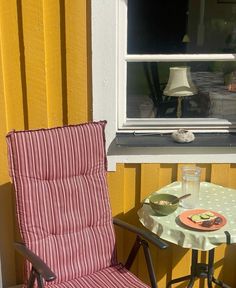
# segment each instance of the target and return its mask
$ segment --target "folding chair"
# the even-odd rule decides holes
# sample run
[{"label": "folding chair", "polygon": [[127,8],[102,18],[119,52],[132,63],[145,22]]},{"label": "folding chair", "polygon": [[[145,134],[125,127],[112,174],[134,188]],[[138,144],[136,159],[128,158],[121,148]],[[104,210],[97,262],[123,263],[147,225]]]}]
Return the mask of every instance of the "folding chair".
[{"label": "folding chair", "polygon": [[[15,243],[16,249],[26,257],[25,266],[26,286],[31,287],[35,286],[52,288],[95,287],[149,287],[128,270],[131,266],[140,247],[143,247],[152,287],[157,287],[156,280],[147,240],[163,250],[167,245],[149,231],[144,231],[121,220],[112,218],[106,178],[105,127],[106,121],[96,122],[46,129],[10,132],[7,137],[10,172],[16,193],[16,207],[18,222],[23,243]],[[136,240],[124,265],[118,263],[116,256],[114,224],[136,233]]]}]

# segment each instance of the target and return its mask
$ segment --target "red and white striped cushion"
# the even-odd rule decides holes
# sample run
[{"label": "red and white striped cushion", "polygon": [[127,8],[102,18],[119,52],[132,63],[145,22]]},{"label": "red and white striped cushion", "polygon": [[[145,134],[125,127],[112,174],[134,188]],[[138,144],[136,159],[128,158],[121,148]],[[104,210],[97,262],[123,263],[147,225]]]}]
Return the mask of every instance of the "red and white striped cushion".
[{"label": "red and white striped cushion", "polygon": [[104,142],[104,136],[105,122],[99,122],[41,130],[12,132],[8,134],[7,139],[9,147],[10,172],[15,186],[16,196],[17,214],[22,238],[26,245],[43,259],[58,276],[54,284],[75,279],[99,271],[116,263],[115,250],[115,243],[110,206],[108,196],[106,177],[106,160]]},{"label": "red and white striped cushion", "polygon": [[84,276],[78,279],[73,279],[67,282],[61,283],[57,285],[49,285],[48,288],[89,288],[87,287],[94,288],[150,288],[143,283],[135,276],[124,268],[119,265],[116,266],[109,267],[102,270],[89,275]]}]

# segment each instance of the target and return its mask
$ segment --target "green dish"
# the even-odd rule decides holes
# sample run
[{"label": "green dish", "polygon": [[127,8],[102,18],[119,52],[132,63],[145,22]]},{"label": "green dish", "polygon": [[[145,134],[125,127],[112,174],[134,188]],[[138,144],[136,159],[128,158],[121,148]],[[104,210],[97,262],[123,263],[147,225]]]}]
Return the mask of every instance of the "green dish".
[{"label": "green dish", "polygon": [[[153,194],[155,195],[151,195],[149,198],[150,205],[152,208],[157,214],[165,216],[170,214],[172,213],[178,208],[179,204],[178,197],[175,196],[170,194]],[[170,203],[175,200],[178,202],[174,204],[170,204],[164,205],[166,204],[159,201],[167,201]]]}]

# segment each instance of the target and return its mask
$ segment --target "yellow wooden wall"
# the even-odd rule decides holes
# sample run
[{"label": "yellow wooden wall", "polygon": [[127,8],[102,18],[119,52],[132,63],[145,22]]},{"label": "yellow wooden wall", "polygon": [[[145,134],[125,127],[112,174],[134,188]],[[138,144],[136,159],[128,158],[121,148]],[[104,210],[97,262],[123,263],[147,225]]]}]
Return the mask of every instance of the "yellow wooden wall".
[{"label": "yellow wooden wall", "polygon": [[[69,124],[80,123],[91,120],[91,83],[90,0],[0,0],[0,254],[2,265],[4,288],[22,281],[21,272],[22,260],[14,253],[13,242],[18,236],[15,225],[12,185],[8,175],[5,136],[7,132],[13,129],[31,129]],[[179,172],[182,164],[131,164],[127,165],[119,164],[116,172],[109,172],[108,179],[113,215],[121,217],[134,224],[138,224],[136,213],[144,197],[153,191],[179,178]],[[167,251],[158,251],[151,246],[155,260],[155,264],[160,263],[157,267],[157,274],[159,278],[159,287],[163,288],[168,279],[187,274],[190,255],[188,251],[171,245]],[[201,165],[203,172],[202,179],[223,185],[236,188],[236,166],[229,164]],[[236,280],[233,271],[233,266],[236,250],[231,247],[217,249],[216,258],[216,274],[227,281],[232,287],[236,287]],[[124,258],[133,237],[118,230],[118,251],[121,259]],[[141,254],[133,269],[147,282],[147,276],[143,261]],[[202,282],[199,287],[204,287]],[[201,257],[205,257],[204,252]]]},{"label": "yellow wooden wall", "polygon": [[16,272],[19,268],[18,259],[15,255],[12,244],[15,237],[13,205],[12,204],[12,188],[8,174],[5,136],[7,132],[13,129],[33,129],[41,127],[51,127],[69,123],[71,124],[84,122],[91,119],[91,76],[90,37],[90,1],[81,0],[0,0],[0,254],[2,265],[4,286],[10,286],[19,281],[20,277]]}]

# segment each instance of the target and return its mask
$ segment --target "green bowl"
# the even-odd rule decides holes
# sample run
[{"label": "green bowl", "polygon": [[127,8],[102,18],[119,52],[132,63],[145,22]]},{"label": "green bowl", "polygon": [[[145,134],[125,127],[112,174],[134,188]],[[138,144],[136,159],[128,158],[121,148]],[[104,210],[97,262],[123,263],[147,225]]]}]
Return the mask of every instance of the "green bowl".
[{"label": "green bowl", "polygon": [[172,213],[177,209],[179,205],[179,200],[177,203],[173,204],[168,204],[166,205],[159,202],[162,201],[166,201],[171,202],[178,199],[179,198],[175,196],[170,194],[155,194],[149,197],[149,199],[150,205],[155,212],[160,215],[164,215],[164,216],[168,215]]}]

